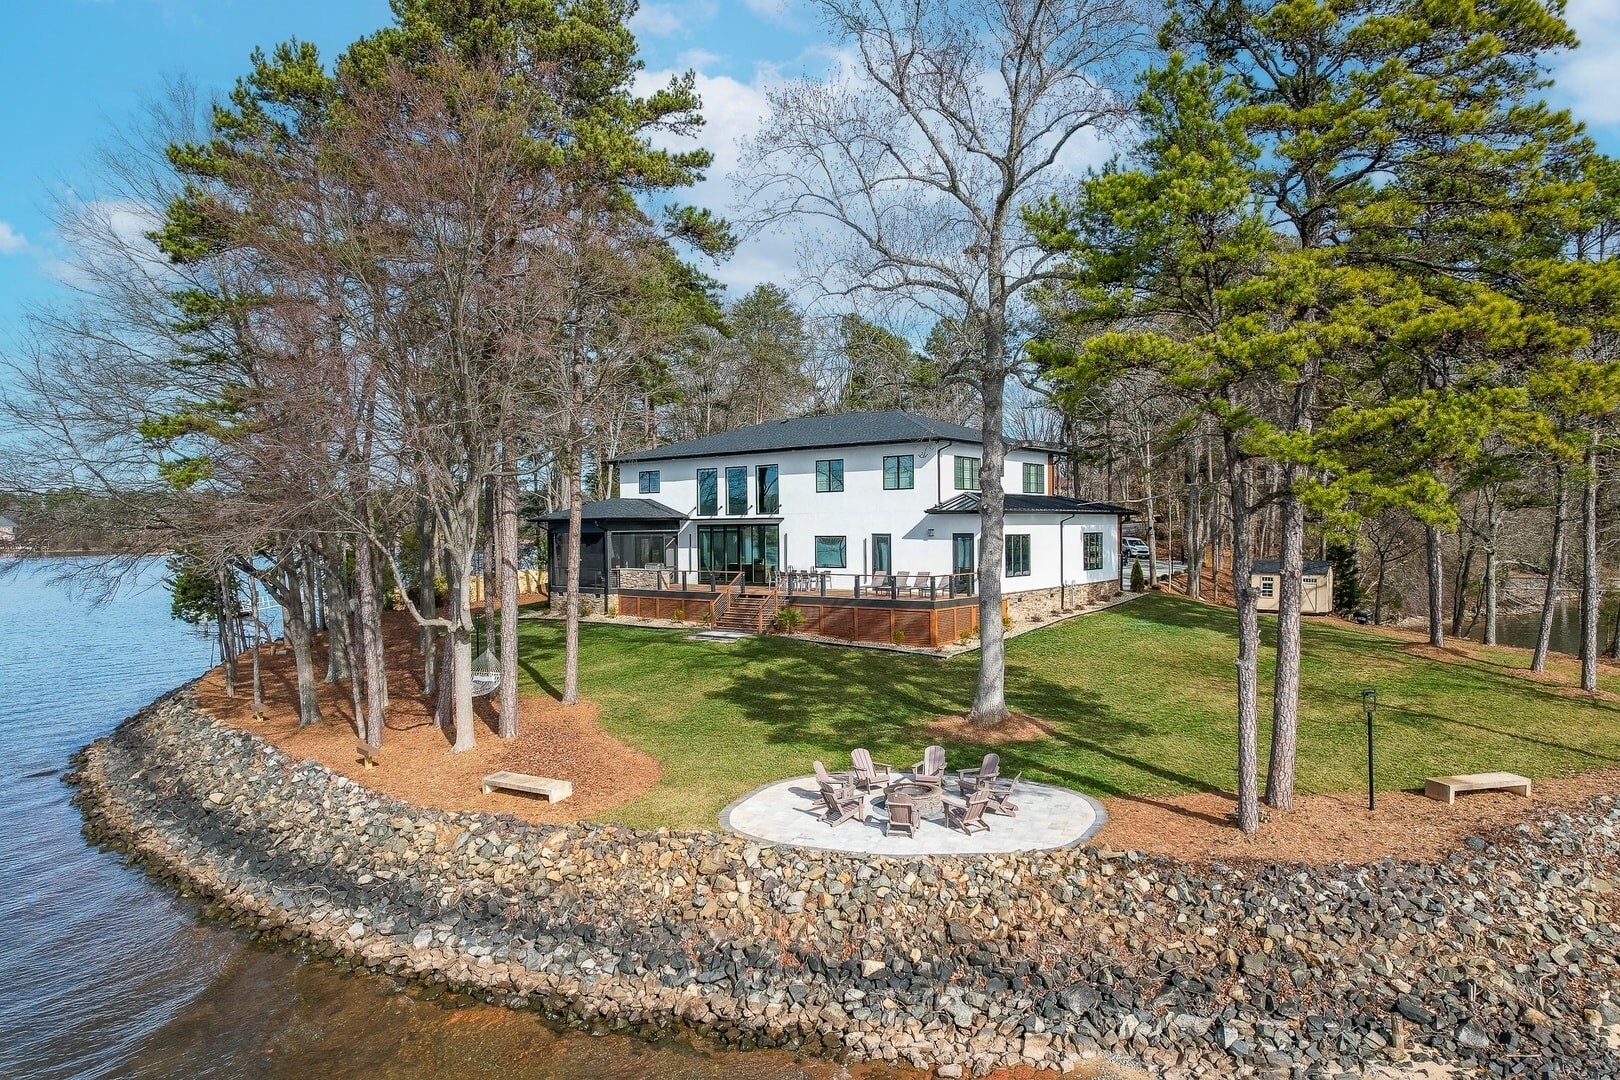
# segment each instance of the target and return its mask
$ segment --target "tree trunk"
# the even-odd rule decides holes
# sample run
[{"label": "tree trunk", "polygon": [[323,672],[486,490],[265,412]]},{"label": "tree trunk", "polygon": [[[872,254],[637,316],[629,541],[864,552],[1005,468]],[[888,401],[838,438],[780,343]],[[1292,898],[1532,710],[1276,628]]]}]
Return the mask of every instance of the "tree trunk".
[{"label": "tree trunk", "polygon": [[1202,598],[1201,576],[1204,559],[1201,482],[1202,461],[1197,443],[1189,447],[1189,465],[1185,531],[1188,587],[1188,597],[1197,601]]},{"label": "tree trunk", "polygon": [[568,492],[568,531],[565,558],[565,648],[562,704],[576,704],[579,700],[579,653],[582,504],[583,500],[579,474],[582,463],[580,444],[574,443],[569,447]]},{"label": "tree trunk", "polygon": [[[437,607],[435,583],[437,564],[436,531],[433,527],[431,514],[424,500],[418,504],[418,559],[417,608],[424,619],[437,618]],[[422,626],[419,631],[419,642],[423,659],[423,691],[425,696],[435,696],[437,692],[436,672],[438,656],[437,635],[433,626]]]},{"label": "tree trunk", "polygon": [[1378,566],[1374,594],[1373,625],[1382,625],[1382,603],[1387,562],[1387,557],[1381,549],[1378,553]]},{"label": "tree trunk", "polygon": [[1533,654],[1530,671],[1544,672],[1550,646],[1555,606],[1559,598],[1565,558],[1565,522],[1567,506],[1564,469],[1559,465],[1555,470],[1555,512],[1549,562],[1537,640]]},{"label": "tree trunk", "polygon": [[234,698],[237,678],[237,660],[235,646],[236,635],[233,628],[236,600],[230,581],[229,569],[222,569],[216,575],[216,585],[219,607],[217,625],[224,679],[224,686],[227,697]]},{"label": "tree trunk", "polygon": [[1002,619],[1002,563],[1004,556],[1005,459],[1004,412],[1004,376],[1001,337],[987,333],[985,369],[981,381],[984,408],[981,429],[983,444],[980,471],[980,538],[978,560],[980,659],[975,696],[969,718],[972,724],[992,727],[1005,721],[1009,713],[1005,701],[1005,629]]},{"label": "tree trunk", "polygon": [[1436,648],[1443,648],[1445,644],[1443,600],[1444,583],[1443,574],[1443,555],[1440,529],[1434,526],[1426,526],[1427,574],[1429,644]]},{"label": "tree trunk", "polygon": [[495,598],[499,587],[497,579],[499,552],[497,533],[497,505],[496,478],[492,476],[486,480],[485,505],[485,541],[482,552],[482,573],[483,633],[485,648],[492,650],[496,648],[496,627]]},{"label": "tree trunk", "polygon": [[1277,626],[1276,665],[1274,684],[1273,727],[1267,774],[1265,801],[1270,807],[1282,810],[1292,810],[1297,740],[1303,577],[1303,548],[1305,528],[1305,513],[1303,504],[1294,490],[1298,467],[1290,465],[1284,469]]},{"label": "tree trunk", "polygon": [[1159,578],[1157,571],[1157,520],[1151,439],[1144,442],[1144,492],[1147,510],[1149,591],[1156,591]]},{"label": "tree trunk", "polygon": [[359,666],[355,681],[364,683],[364,712],[361,725],[362,736],[368,747],[381,747],[386,714],[387,679],[384,658],[384,643],[379,632],[380,625],[374,557],[369,542],[362,538],[355,544],[355,568],[357,609],[355,622],[358,635]]},{"label": "tree trunk", "polygon": [[1463,548],[1463,534],[1459,532],[1458,540],[1459,554],[1454,580],[1451,619],[1451,634],[1453,638],[1462,636],[1464,620],[1466,616],[1468,588],[1477,545],[1475,536],[1470,529],[1468,536],[1467,546]]},{"label": "tree trunk", "polygon": [[517,462],[509,447],[497,481],[497,511],[495,522],[497,538],[500,615],[500,668],[502,679],[499,692],[499,714],[497,734],[502,738],[515,738],[519,733],[519,707],[517,690],[519,565],[518,560],[518,489]]},{"label": "tree trunk", "polygon": [[1258,656],[1260,641],[1257,598],[1251,580],[1252,554],[1250,544],[1251,512],[1245,461],[1241,455],[1235,433],[1226,433],[1225,450],[1231,489],[1232,580],[1238,617],[1237,684],[1237,800],[1235,815],[1239,829],[1248,835],[1257,832],[1259,827],[1258,783]]},{"label": "tree trunk", "polygon": [[454,740],[452,749],[458,752],[473,749],[476,743],[472,690],[471,653],[471,630],[473,625],[470,598],[471,562],[471,543],[461,550],[450,552],[447,568],[450,580],[449,605],[452,625],[448,633],[451,646],[451,669],[449,673],[451,685]]},{"label": "tree trunk", "polygon": [[1601,591],[1599,580],[1598,546],[1598,452],[1595,443],[1586,450],[1583,492],[1583,552],[1582,607],[1581,688],[1588,693],[1597,692],[1598,622]]},{"label": "tree trunk", "polygon": [[1484,621],[1483,640],[1485,644],[1493,645],[1497,644],[1497,622],[1499,559],[1497,550],[1501,518],[1500,499],[1493,495],[1488,509],[1486,558],[1483,585]]},{"label": "tree trunk", "polygon": [[[295,663],[300,728],[321,723],[322,718],[318,694],[318,681],[313,664],[313,629],[307,605],[310,594],[308,574],[294,561],[291,566],[285,566],[273,571],[263,579],[282,610],[283,635],[292,647]],[[309,552],[305,552],[303,561],[307,562]]]}]

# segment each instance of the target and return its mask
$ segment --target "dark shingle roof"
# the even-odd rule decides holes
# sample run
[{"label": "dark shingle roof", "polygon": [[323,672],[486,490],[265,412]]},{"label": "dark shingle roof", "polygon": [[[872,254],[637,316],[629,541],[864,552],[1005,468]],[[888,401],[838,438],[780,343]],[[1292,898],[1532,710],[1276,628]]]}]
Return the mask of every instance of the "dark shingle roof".
[{"label": "dark shingle roof", "polygon": [[[617,498],[583,503],[582,521],[678,521],[682,515],[677,511],[655,500],[640,498]],[[536,520],[555,521],[567,521],[569,515],[567,509],[544,515]]]},{"label": "dark shingle roof", "polygon": [[981,443],[981,432],[977,429],[934,419],[902,410],[810,416],[752,425],[727,432],[650,449],[616,458],[616,462],[627,462],[856,445],[944,440]]},{"label": "dark shingle roof", "polygon": [[[1252,567],[1252,572],[1262,574],[1280,574],[1280,560],[1276,559],[1254,560]],[[1306,560],[1303,565],[1304,573],[1320,575],[1328,573],[1331,568],[1331,563],[1327,561],[1313,560]]]},{"label": "dark shingle roof", "polygon": [[[1134,512],[1126,508],[1103,502],[1083,501],[1061,496],[1008,493],[1004,497],[1004,510],[1008,513],[1056,513],[1069,514],[1080,513],[1124,516],[1133,516]],[[927,512],[933,514],[978,513],[980,509],[981,494],[969,491],[930,508]]]}]

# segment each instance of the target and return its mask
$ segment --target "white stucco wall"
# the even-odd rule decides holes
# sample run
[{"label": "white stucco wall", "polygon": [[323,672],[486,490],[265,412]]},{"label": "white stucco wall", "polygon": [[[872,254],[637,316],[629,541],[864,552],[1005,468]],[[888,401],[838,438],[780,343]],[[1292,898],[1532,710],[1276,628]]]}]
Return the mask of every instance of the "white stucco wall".
[{"label": "white stucco wall", "polygon": [[[620,493],[623,497],[656,499],[689,519],[679,533],[678,569],[697,570],[697,528],[704,524],[767,524],[780,517],[780,570],[813,570],[816,536],[844,536],[847,541],[847,566],[832,573],[870,575],[872,534],[891,536],[893,571],[943,575],[952,572],[953,533],[979,533],[979,515],[929,515],[926,509],[963,493],[955,487],[955,456],[980,457],[981,447],[967,443],[919,442],[695,458],[648,459],[620,465]],[[1006,579],[1007,591],[1055,587],[1061,584],[1118,579],[1118,519],[1110,515],[1079,515],[1059,528],[1060,515],[1008,515],[1007,533],[1031,536],[1031,574]],[[1008,453],[1004,482],[1008,493],[1022,493],[1024,464],[1040,465],[1045,495],[1051,493],[1047,453],[1019,449]],[[914,487],[889,491],[883,488],[883,458],[906,453],[914,458]],[[777,515],[758,514],[757,467],[776,464],[781,508]],[[740,466],[747,470],[749,514],[727,515],[725,469]],[[698,517],[697,471],[708,468],[717,470],[720,514]],[[844,491],[816,491],[816,462],[828,459],[844,460]],[[1083,531],[1103,533],[1104,566],[1098,571],[1083,571]],[[658,493],[641,493],[638,474],[655,470],[661,475]],[[1059,532],[1063,539],[1062,576],[1059,572]]]}]

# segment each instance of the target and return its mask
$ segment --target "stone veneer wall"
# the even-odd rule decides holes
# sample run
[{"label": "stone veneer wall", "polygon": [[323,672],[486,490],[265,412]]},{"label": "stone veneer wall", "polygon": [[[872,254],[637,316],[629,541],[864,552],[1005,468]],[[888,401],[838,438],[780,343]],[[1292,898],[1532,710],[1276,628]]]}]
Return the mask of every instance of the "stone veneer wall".
[{"label": "stone veneer wall", "polygon": [[[1105,581],[1068,586],[1064,589],[1053,588],[1004,593],[1008,616],[1015,622],[1037,621],[1049,618],[1063,608],[1073,609],[1096,606],[1119,595],[1121,591],[1115,582]],[[1066,603],[1063,594],[1066,590]]]},{"label": "stone veneer wall", "polygon": [[598,1027],[652,1034],[678,1025],[738,1046],[773,1045],[854,1059],[904,1060],[954,1077],[1020,1063],[1063,1068],[1104,1051],[1153,1064],[1173,1076],[1339,1076],[1412,1053],[1490,1066],[1493,1075],[1620,1076],[1613,1035],[1620,810],[1612,799],[1470,844],[1440,866],[1385,861],[1364,868],[1206,867],[1083,848],[1036,854],[897,859],[771,848],[729,834],[587,825],[547,828],[493,815],[414,808],[198,714],[187,691],[158,700],[75,759],[87,837],[134,854],[154,875],[213,900],[250,931],[363,966],[482,993],[488,1000]]}]

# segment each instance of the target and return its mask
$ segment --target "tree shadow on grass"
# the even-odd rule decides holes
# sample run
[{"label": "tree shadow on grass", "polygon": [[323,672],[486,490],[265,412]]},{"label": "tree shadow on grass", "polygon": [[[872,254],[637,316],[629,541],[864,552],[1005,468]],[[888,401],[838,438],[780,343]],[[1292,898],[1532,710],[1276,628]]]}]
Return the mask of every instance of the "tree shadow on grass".
[{"label": "tree shadow on grass", "polygon": [[1398,706],[1384,706],[1379,710],[1402,716],[1410,716],[1422,721],[1467,728],[1511,741],[1525,743],[1558,753],[1576,755],[1607,764],[1620,763],[1620,757],[1585,748],[1508,729]]}]

